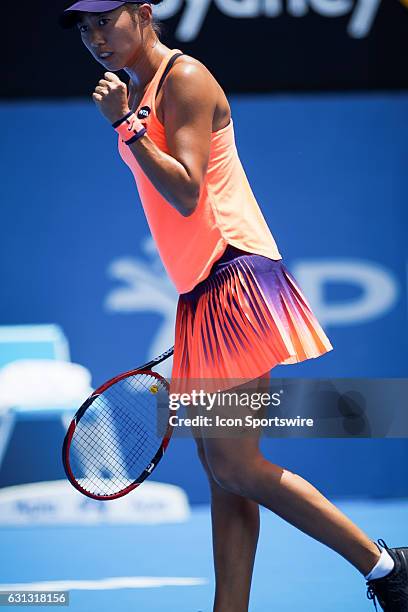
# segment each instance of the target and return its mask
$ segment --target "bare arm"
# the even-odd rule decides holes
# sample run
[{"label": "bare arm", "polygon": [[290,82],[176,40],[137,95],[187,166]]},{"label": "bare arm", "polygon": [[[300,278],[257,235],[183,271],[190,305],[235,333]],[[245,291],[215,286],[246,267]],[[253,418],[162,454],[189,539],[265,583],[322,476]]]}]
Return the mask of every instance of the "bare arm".
[{"label": "bare arm", "polygon": [[[169,155],[160,150],[147,134],[130,145],[130,150],[149,179],[162,196],[183,216],[190,216],[197,206],[210,155],[212,125],[216,104],[216,93],[211,76],[205,68],[198,61],[177,61],[164,82],[162,103],[165,130],[169,151]],[[129,110],[127,103],[127,88],[114,73],[105,73],[105,78],[100,81],[92,97],[106,118],[112,123],[126,114]]]},{"label": "bare arm", "polygon": [[129,146],[132,153],[147,176],[162,196],[184,216],[188,216],[194,212],[198,202],[209,159],[213,116],[215,107],[215,97],[214,90],[203,67],[187,63],[180,63],[174,65],[165,82],[163,93],[163,107],[165,131],[170,154],[162,152],[147,135]]}]

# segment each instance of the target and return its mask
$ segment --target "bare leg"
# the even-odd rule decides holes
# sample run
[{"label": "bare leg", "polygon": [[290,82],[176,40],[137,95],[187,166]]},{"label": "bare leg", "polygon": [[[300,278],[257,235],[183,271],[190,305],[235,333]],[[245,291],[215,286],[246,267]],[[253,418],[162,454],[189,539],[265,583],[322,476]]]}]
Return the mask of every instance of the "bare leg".
[{"label": "bare leg", "polygon": [[259,505],[253,501],[222,488],[214,479],[205,457],[204,444],[197,431],[194,430],[200,460],[207,474],[211,493],[211,511],[213,542],[213,552],[216,586],[213,612],[247,612],[248,608],[253,569],[259,533]]},{"label": "bare leg", "polygon": [[221,488],[213,479],[209,479],[211,491],[211,508],[213,539],[213,550],[216,586],[213,612],[248,612],[249,599],[253,568],[259,532],[259,509],[258,504]]},{"label": "bare leg", "polygon": [[215,481],[227,491],[246,497],[266,507],[308,535],[321,542],[340,554],[365,575],[374,567],[380,556],[378,548],[370,538],[311,484],[300,476],[266,460],[258,449],[258,437],[241,437],[224,439],[212,438],[203,439],[206,458]]}]

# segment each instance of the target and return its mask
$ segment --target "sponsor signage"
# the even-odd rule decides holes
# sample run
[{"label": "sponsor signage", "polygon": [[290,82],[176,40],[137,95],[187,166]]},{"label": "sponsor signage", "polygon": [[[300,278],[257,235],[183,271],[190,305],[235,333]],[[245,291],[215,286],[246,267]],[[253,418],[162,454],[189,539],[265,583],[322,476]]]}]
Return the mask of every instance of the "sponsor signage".
[{"label": "sponsor signage", "polygon": [[109,503],[92,500],[80,494],[65,480],[43,482],[7,487],[0,491],[0,526],[34,525],[83,524],[89,525],[138,523],[143,524],[175,523],[187,521],[190,516],[190,509],[187,496],[181,488],[168,484],[156,482],[145,482],[138,490],[137,495],[129,495]]},{"label": "sponsor signage", "polygon": [[[204,62],[215,75],[227,92],[254,92],[407,88],[408,78],[404,65],[408,50],[408,0],[165,0],[153,10],[165,29],[161,40],[171,47],[179,48]],[[20,20],[18,3],[7,7],[11,19],[19,22],[19,37],[10,29],[5,31],[5,47],[9,52],[2,96],[7,97],[32,96],[36,97],[89,96],[104,69],[93,60],[82,44],[77,31],[62,31],[57,23],[59,14],[68,3],[60,2],[41,6],[41,10],[32,12],[29,20]],[[38,69],[44,77],[38,79]]]}]

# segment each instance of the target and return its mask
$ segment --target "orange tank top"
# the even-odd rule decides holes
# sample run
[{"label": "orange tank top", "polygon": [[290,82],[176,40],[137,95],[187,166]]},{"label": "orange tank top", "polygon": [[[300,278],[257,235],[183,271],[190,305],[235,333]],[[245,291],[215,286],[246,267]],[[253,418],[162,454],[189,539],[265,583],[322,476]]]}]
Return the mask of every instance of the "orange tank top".
[{"label": "orange tank top", "polygon": [[[208,276],[212,266],[223,254],[228,244],[245,251],[262,255],[276,260],[282,257],[252,191],[238,155],[235,142],[232,118],[229,125],[211,134],[211,146],[208,166],[197,207],[190,216],[184,217],[159,193],[144,173],[127,145],[119,138],[119,153],[134,175],[139,194],[151,232],[164,265],[179,293],[187,293]],[[135,112],[146,125],[148,135],[158,148],[169,154],[164,127],[157,118],[155,103],[157,92],[172,64],[171,59],[182,52],[174,48],[164,57]]]}]

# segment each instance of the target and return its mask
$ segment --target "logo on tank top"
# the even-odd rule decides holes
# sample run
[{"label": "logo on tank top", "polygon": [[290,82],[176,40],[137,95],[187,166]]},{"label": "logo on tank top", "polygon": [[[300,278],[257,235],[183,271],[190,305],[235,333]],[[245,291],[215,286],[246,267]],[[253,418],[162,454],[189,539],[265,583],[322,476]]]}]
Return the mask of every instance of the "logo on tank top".
[{"label": "logo on tank top", "polygon": [[147,119],[151,111],[150,107],[146,106],[140,108],[137,114],[137,116],[140,120]]}]

